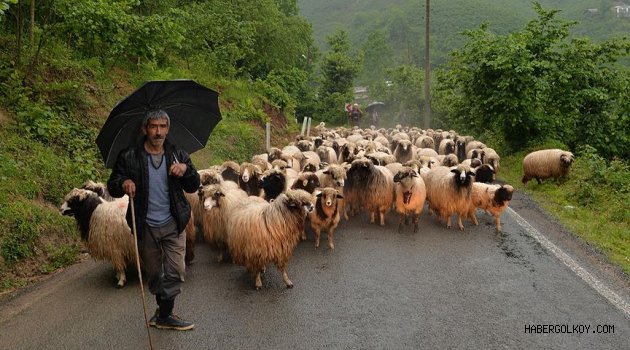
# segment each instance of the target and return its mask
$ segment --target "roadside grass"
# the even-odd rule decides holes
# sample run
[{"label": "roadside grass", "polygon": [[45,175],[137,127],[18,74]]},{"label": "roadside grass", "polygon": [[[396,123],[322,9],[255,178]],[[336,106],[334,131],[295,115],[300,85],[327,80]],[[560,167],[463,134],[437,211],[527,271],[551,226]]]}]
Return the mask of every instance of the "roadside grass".
[{"label": "roadside grass", "polygon": [[626,163],[616,160],[609,162],[597,155],[592,148],[588,146],[576,152],[576,159],[567,177],[558,181],[551,179],[544,180],[540,186],[534,179],[525,186],[521,183],[522,173],[522,160],[528,152],[521,152],[501,158],[500,178],[534,199],[545,209],[579,237],[605,254],[612,263],[618,265],[626,274],[630,276],[630,166]]}]

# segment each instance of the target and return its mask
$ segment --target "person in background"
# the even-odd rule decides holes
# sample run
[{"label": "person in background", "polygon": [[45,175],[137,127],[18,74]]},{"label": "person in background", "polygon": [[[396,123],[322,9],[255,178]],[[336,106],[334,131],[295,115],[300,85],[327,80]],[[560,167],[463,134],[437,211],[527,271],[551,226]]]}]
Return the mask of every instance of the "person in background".
[{"label": "person in background", "polygon": [[360,109],[358,104],[354,103],[349,113],[349,118],[352,126],[359,126],[359,123],[363,113]]},{"label": "person in background", "polygon": [[[166,140],[170,125],[170,118],[164,110],[157,110],[148,112],[142,123],[141,129],[145,136],[143,142],[120,152],[107,184],[110,194],[114,197],[121,197],[126,193],[134,203],[139,250],[146,273],[150,292],[155,295],[158,307],[148,324],[159,329],[189,330],[194,328],[194,324],[178,317],[173,312],[175,298],[181,293],[185,274],[185,264],[186,236],[183,232],[191,216],[191,208],[183,192],[193,193],[199,189],[200,177],[186,151],[177,148]],[[132,228],[131,204],[127,212],[127,222]]]}]

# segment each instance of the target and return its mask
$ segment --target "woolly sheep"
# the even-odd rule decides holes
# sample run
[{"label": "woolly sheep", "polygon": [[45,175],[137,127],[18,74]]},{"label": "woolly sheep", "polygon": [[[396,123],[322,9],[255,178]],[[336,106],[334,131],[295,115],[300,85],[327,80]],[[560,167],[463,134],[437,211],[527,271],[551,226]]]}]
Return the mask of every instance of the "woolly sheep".
[{"label": "woolly sheep", "polygon": [[229,252],[234,262],[239,265],[245,266],[248,271],[255,275],[255,286],[257,290],[262,288],[261,274],[269,263],[273,263],[281,273],[287,288],[292,288],[293,284],[290,280],[287,273],[288,263],[304,229],[305,217],[313,208],[311,195],[301,190],[289,190],[276,198],[273,203],[264,203],[247,201],[234,208],[228,218],[228,242]]},{"label": "woolly sheep", "polygon": [[304,190],[309,193],[313,194],[316,188],[321,187],[319,177],[313,172],[303,172],[298,175],[298,177],[291,187],[291,189],[300,189]]},{"label": "woolly sheep", "polygon": [[473,183],[471,194],[471,199],[469,211],[467,215],[473,222],[476,225],[478,225],[478,221],[475,213],[477,209],[482,209],[495,217],[495,228],[497,232],[501,231],[500,217],[502,213],[508,206],[509,202],[512,198],[514,188],[509,185],[492,185],[481,183]]},{"label": "woolly sheep", "polygon": [[455,153],[456,149],[455,148],[455,143],[453,140],[449,139],[444,139],[440,142],[438,152],[439,155],[446,155]]},{"label": "woolly sheep", "polygon": [[475,168],[475,175],[476,173],[475,180],[476,182],[485,183],[493,183],[496,178],[496,173],[492,165],[488,164],[483,164]]},{"label": "woolly sheep", "polygon": [[410,140],[400,140],[393,154],[397,161],[401,163],[404,163],[415,158],[415,149]]},{"label": "woolly sheep", "polygon": [[440,166],[433,169],[426,174],[425,181],[427,195],[427,199],[430,204],[430,209],[437,214],[438,218],[442,221],[447,221],[447,228],[451,228],[452,215],[458,213],[458,229],[463,230],[462,218],[467,214],[469,206],[470,196],[472,185],[474,181],[474,171],[468,171],[460,166],[451,168]]},{"label": "woolly sheep", "polygon": [[220,173],[224,181],[231,181],[238,184],[238,180],[240,175],[239,170],[240,172],[240,165],[237,163],[233,161],[226,161],[222,163],[221,167],[221,171]]},{"label": "woolly sheep", "polygon": [[344,196],[351,209],[351,215],[355,215],[360,207],[364,207],[370,214],[370,219],[371,223],[375,223],[376,214],[379,214],[381,227],[385,225],[385,215],[391,208],[393,201],[393,176],[387,168],[380,166],[375,166],[370,160],[363,158],[352,162],[351,167],[348,171],[346,186],[344,188]]},{"label": "woolly sheep", "polygon": [[[468,155],[471,150],[476,149],[482,149],[486,147],[487,146],[483,143],[479,141],[470,141],[472,142],[468,142],[466,146],[466,154]],[[469,155],[468,158],[470,158]]]},{"label": "woolly sheep", "polygon": [[262,175],[261,169],[257,166],[251,163],[243,162],[240,166],[239,172],[240,174],[238,182],[240,188],[245,191],[248,195],[259,196],[261,192],[261,187],[259,181]]},{"label": "woolly sheep", "polygon": [[125,267],[134,261],[134,243],[132,234],[125,217],[129,200],[128,196],[109,202],[99,197],[97,193],[89,190],[74,188],[65,197],[60,209],[61,214],[67,216],[74,216],[80,231],[81,238],[86,244],[88,252],[95,260],[110,261],[116,274],[118,288],[122,288],[126,282]]},{"label": "woolly sheep", "polygon": [[[319,249],[321,230],[327,230],[328,247],[333,250],[334,248],[333,238],[334,232],[340,220],[339,209],[339,201],[343,199],[343,197],[338,190],[330,187],[326,187],[321,190],[316,192],[314,197],[315,209],[308,215],[311,223],[311,227],[315,235],[315,247]],[[303,240],[306,239],[305,234],[303,234]]]},{"label": "woolly sheep", "polygon": [[491,165],[496,173],[498,173],[500,169],[500,158],[496,151],[494,149],[486,147],[482,150],[484,153],[482,159],[482,163]]},{"label": "woolly sheep", "polygon": [[396,210],[400,217],[398,231],[402,231],[403,220],[406,223],[410,215],[414,225],[414,232],[418,232],[419,218],[423,210],[426,197],[426,188],[423,180],[416,171],[409,167],[405,167],[394,176],[395,188],[395,204]]},{"label": "woolly sheep", "polygon": [[527,182],[533,178],[537,179],[538,184],[542,183],[542,180],[549,178],[557,179],[566,175],[568,172],[571,165],[575,159],[574,155],[570,152],[557,149],[546,149],[529,153],[523,160],[523,172],[524,174],[522,180],[523,184],[527,184]]}]

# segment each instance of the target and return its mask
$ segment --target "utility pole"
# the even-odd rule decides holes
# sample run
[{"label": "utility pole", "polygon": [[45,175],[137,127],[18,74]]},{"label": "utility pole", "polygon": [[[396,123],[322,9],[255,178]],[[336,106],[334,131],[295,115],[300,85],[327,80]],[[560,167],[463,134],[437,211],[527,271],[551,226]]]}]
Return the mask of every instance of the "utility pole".
[{"label": "utility pole", "polygon": [[424,115],[424,128],[426,129],[430,128],[431,120],[430,92],[430,34],[429,36],[430,28],[430,0],[426,0],[425,11],[425,59],[424,68],[425,72],[424,91],[425,102]]}]

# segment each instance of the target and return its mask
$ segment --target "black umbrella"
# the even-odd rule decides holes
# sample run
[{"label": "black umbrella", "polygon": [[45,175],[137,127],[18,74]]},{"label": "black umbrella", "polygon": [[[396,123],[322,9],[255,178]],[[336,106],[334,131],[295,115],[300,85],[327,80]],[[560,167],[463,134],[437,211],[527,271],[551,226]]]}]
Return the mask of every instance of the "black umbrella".
[{"label": "black umbrella", "polygon": [[112,168],[120,151],[130,146],[136,145],[143,136],[141,125],[143,119],[148,111],[159,109],[165,110],[170,118],[170,126],[167,138],[169,142],[190,153],[194,152],[204,147],[211,132],[221,119],[221,115],[218,102],[218,93],[191,80],[173,80],[169,81],[152,81],[146,83],[114,107],[99,134],[96,141],[106,166]]},{"label": "black umbrella", "polygon": [[385,103],[376,101],[371,103],[366,107],[366,111],[369,113],[373,110],[380,111],[385,105]]}]

